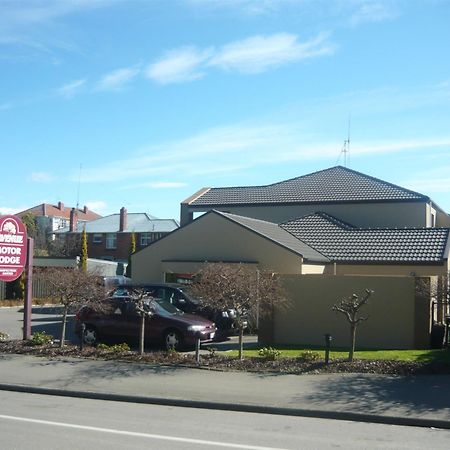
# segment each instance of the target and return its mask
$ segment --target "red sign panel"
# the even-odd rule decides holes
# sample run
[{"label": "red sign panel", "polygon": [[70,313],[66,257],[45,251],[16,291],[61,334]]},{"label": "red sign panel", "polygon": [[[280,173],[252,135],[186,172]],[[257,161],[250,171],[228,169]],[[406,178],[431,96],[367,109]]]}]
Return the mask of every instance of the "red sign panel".
[{"label": "red sign panel", "polygon": [[0,216],[0,280],[10,282],[20,277],[26,264],[27,254],[27,235],[25,226],[19,218],[14,216]]}]

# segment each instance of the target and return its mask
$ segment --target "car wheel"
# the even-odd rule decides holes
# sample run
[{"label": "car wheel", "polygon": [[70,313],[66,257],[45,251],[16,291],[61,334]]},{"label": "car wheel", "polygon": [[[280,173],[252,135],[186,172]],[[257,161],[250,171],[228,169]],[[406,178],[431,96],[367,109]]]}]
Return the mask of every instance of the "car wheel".
[{"label": "car wheel", "polygon": [[83,342],[88,345],[96,345],[99,341],[99,336],[97,331],[95,327],[87,325],[84,331],[83,336]]},{"label": "car wheel", "polygon": [[169,330],[165,332],[164,337],[164,344],[166,349],[168,350],[172,349],[173,350],[180,350],[182,347],[183,342],[181,334],[178,331],[174,330]]}]

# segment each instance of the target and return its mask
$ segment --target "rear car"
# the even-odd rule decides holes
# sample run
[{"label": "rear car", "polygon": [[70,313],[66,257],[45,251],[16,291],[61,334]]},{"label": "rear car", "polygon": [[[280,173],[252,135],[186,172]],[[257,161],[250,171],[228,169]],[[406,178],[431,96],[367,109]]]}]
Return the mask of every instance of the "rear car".
[{"label": "rear car", "polygon": [[[126,342],[133,343],[139,341],[141,317],[138,312],[136,303],[131,296],[117,296],[108,298],[97,307],[83,306],[76,315],[75,331],[79,338],[89,345],[94,345],[102,341]],[[145,344],[162,346],[167,349],[172,348],[178,350],[193,348],[198,337],[203,342],[208,342],[214,339],[216,331],[216,325],[209,320],[199,316],[185,313],[163,299],[153,298],[146,301],[146,308],[152,311],[151,317],[146,317],[145,330]]]}]

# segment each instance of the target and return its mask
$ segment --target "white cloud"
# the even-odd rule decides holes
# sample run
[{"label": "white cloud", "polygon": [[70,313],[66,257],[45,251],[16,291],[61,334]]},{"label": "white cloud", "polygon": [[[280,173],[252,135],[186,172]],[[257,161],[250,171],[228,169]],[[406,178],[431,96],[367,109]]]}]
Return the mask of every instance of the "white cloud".
[{"label": "white cloud", "polygon": [[85,85],[87,80],[85,79],[78,79],[66,84],[56,90],[57,94],[67,99],[70,99],[74,97],[81,92]]},{"label": "white cloud", "polygon": [[30,177],[30,181],[40,183],[48,183],[54,180],[54,177],[50,174],[46,172],[33,172]]},{"label": "white cloud", "polygon": [[201,69],[202,64],[207,60],[210,55],[210,50],[200,50],[194,47],[185,47],[180,49],[169,51],[159,60],[149,65],[146,70],[146,76],[151,79],[161,84],[177,83],[191,81],[204,77],[204,73]]},{"label": "white cloud", "polygon": [[356,4],[356,8],[349,18],[349,25],[356,26],[364,23],[375,22],[379,22],[393,19],[398,16],[398,12],[394,8],[393,3],[379,0],[374,1],[370,0],[365,0]]},{"label": "white cloud", "polygon": [[140,72],[140,68],[135,66],[136,67],[123,68],[115,70],[103,76],[97,84],[97,89],[100,90],[110,91],[111,90],[118,90],[122,89],[125,85],[134,79]]},{"label": "white cloud", "polygon": [[97,212],[103,211],[107,208],[107,204],[103,201],[89,201],[84,204],[88,207],[89,210],[99,213]]},{"label": "white cloud", "polygon": [[328,33],[322,33],[313,39],[300,44],[296,35],[285,33],[280,33],[268,36],[255,36],[228,44],[222,47],[209,62],[209,65],[215,66],[227,70],[234,70],[244,73],[257,73],[262,72],[270,68],[309,58],[327,55],[334,53],[336,47],[327,41]]},{"label": "white cloud", "polygon": [[0,215],[13,215],[18,213],[27,209],[29,209],[29,206],[17,208],[8,207],[4,206],[5,207],[0,206]]},{"label": "white cloud", "polygon": [[218,49],[210,48],[200,49],[193,47],[185,47],[167,52],[162,58],[148,66],[146,70],[147,77],[161,84],[177,83],[193,81],[205,77],[207,69],[212,67],[224,70],[235,71],[248,74],[259,73],[274,67],[309,58],[333,54],[337,46],[328,41],[328,33],[322,33],[310,40],[302,43],[298,41],[298,36],[286,33],[279,33],[266,36],[259,35],[227,44]]}]

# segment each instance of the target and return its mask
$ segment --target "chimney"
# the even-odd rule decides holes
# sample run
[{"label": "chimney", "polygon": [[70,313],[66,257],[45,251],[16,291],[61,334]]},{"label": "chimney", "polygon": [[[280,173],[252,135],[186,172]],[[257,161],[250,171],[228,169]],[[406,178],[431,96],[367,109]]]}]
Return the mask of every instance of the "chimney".
[{"label": "chimney", "polygon": [[84,206],[83,210],[84,214],[87,214],[88,212],[88,207],[86,206]]},{"label": "chimney", "polygon": [[70,227],[69,231],[72,232],[76,232],[78,217],[75,208],[72,208],[70,214]]},{"label": "chimney", "polygon": [[64,203],[63,203],[59,201],[58,204],[58,209],[62,211],[64,208]]},{"label": "chimney", "polygon": [[120,232],[124,232],[126,230],[127,226],[127,211],[124,206],[120,210],[120,225],[119,230]]}]

